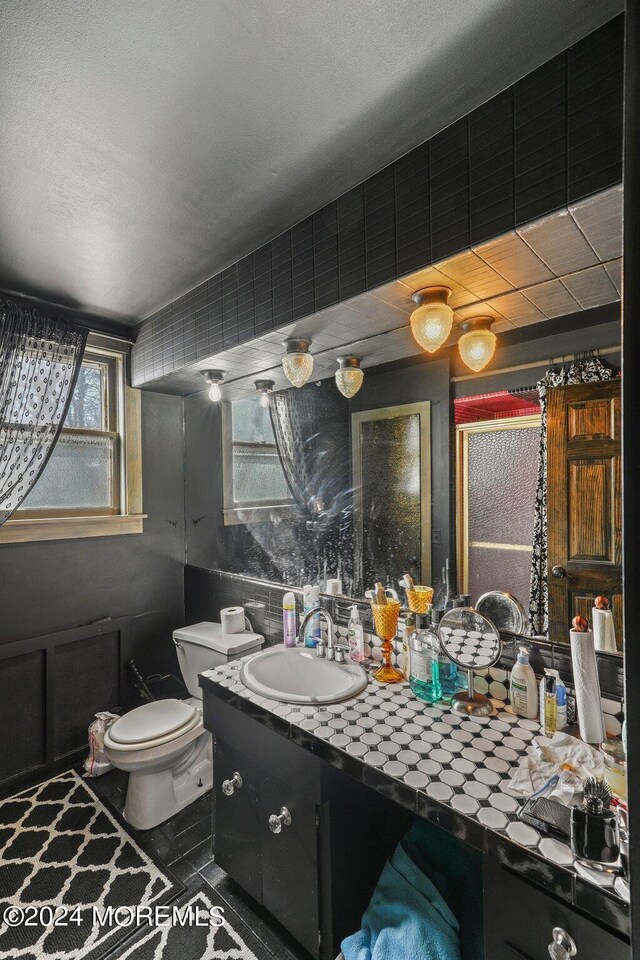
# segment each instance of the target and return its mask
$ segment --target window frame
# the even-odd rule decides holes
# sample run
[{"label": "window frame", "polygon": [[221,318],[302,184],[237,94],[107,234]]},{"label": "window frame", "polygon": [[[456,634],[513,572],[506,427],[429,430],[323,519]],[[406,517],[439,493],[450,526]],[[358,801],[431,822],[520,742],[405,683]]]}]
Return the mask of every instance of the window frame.
[{"label": "window frame", "polygon": [[[269,501],[248,501],[238,502],[234,500],[233,477],[233,457],[234,451],[232,411],[231,406],[233,401],[225,400],[220,402],[221,410],[221,428],[223,493],[223,522],[225,526],[246,523],[268,522],[274,519],[299,516],[299,509],[293,498]],[[265,444],[253,444],[249,441],[238,441],[244,445],[265,447]],[[273,446],[277,454],[277,445],[266,444],[266,446]]]},{"label": "window frame", "polygon": [[110,507],[20,509],[0,527],[0,543],[79,538],[142,532],[144,516],[142,508],[141,440],[140,391],[127,387],[126,378],[130,346],[103,335],[90,334],[82,363],[93,360],[103,368],[103,387],[106,391],[107,418],[104,431],[92,428],[64,427],[62,432],[68,436],[109,436],[114,439],[112,464],[113,502]]}]

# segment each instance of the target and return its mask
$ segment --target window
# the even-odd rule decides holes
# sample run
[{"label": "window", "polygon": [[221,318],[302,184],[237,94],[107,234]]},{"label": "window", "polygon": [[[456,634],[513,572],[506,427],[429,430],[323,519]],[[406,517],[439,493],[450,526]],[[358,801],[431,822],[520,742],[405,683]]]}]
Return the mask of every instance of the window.
[{"label": "window", "polygon": [[105,337],[91,336],[89,341],[62,431],[48,462],[36,484],[14,516],[0,528],[0,541],[50,539],[136,532],[142,530],[140,461],[139,450],[140,438],[139,393],[125,387],[126,352],[105,346]]},{"label": "window", "polygon": [[295,509],[277,450],[269,409],[261,406],[256,396],[223,404],[224,493],[225,523],[236,523],[251,520],[266,520],[272,516],[274,508],[280,512]]}]

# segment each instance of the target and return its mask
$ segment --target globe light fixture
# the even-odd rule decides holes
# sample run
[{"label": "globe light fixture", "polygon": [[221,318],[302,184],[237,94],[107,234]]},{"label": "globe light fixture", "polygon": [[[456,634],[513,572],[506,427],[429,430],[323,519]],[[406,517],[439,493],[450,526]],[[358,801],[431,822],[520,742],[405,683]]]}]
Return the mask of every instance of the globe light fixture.
[{"label": "globe light fixture", "polygon": [[358,392],[362,385],[364,378],[364,373],[360,366],[361,362],[361,358],[354,356],[337,357],[339,368],[335,374],[335,378],[336,384],[341,394],[347,398],[351,398]]},{"label": "globe light fixture", "polygon": [[207,370],[203,372],[206,382],[210,384],[210,388],[208,393],[209,399],[213,402],[219,402],[222,398],[221,384],[224,380],[225,374],[222,370]]},{"label": "globe light fixture", "polygon": [[466,320],[461,324],[461,328],[464,332],[458,343],[459,354],[465,365],[474,371],[479,372],[489,363],[495,351],[497,339],[491,328],[493,317],[484,316]]},{"label": "globe light fixture", "polygon": [[443,286],[432,286],[417,292],[411,297],[418,306],[410,315],[410,323],[413,336],[417,343],[428,352],[433,353],[442,346],[450,335],[453,324],[453,311],[447,302],[451,292],[450,288]]},{"label": "globe light fixture", "polygon": [[311,341],[300,338],[286,340],[286,352],[282,359],[282,367],[287,378],[294,387],[301,388],[309,379],[313,370],[313,357],[309,351]]},{"label": "globe light fixture", "polygon": [[255,388],[258,395],[258,401],[260,406],[265,409],[268,409],[270,404],[270,395],[274,386],[274,381],[270,379],[261,379],[255,381]]}]

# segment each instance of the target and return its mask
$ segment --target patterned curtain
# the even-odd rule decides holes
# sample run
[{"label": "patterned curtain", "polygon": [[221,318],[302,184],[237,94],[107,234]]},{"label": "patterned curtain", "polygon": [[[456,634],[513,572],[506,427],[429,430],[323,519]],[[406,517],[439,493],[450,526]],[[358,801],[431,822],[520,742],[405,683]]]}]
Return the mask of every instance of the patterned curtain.
[{"label": "patterned curtain", "polygon": [[289,389],[272,394],[270,401],[270,412],[276,445],[287,484],[294,500],[305,516],[313,512],[313,495],[311,491],[311,483],[317,458],[316,451],[317,434],[313,432],[313,411],[310,399],[310,392]]},{"label": "patterned curtain", "polygon": [[0,525],[4,523],[19,507],[36,483],[54,448],[63,425],[81,365],[88,332],[63,321],[44,317],[33,309],[24,309],[13,301],[0,297]]},{"label": "patterned curtain", "polygon": [[534,512],[534,536],[530,592],[529,617],[533,634],[544,635],[548,634],[547,526],[547,391],[552,388],[614,379],[617,374],[611,369],[606,367],[598,357],[588,354],[558,368],[551,368],[537,384],[541,408],[541,428],[540,432],[538,476]]},{"label": "patterned curtain", "polygon": [[348,439],[348,416],[340,404],[342,399],[336,392],[309,386],[299,389],[288,389],[271,395],[270,411],[277,449],[291,494],[307,522],[316,530],[329,527],[351,505],[349,444]]}]

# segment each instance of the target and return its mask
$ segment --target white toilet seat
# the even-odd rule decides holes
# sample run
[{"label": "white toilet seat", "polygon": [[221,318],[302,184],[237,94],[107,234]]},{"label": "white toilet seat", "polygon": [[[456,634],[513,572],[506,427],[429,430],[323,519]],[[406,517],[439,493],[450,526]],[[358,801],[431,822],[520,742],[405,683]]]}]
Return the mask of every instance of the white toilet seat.
[{"label": "white toilet seat", "polygon": [[116,753],[131,753],[149,750],[179,740],[202,724],[202,711],[187,701],[165,700],[144,704],[119,718],[105,733],[105,746]]}]

